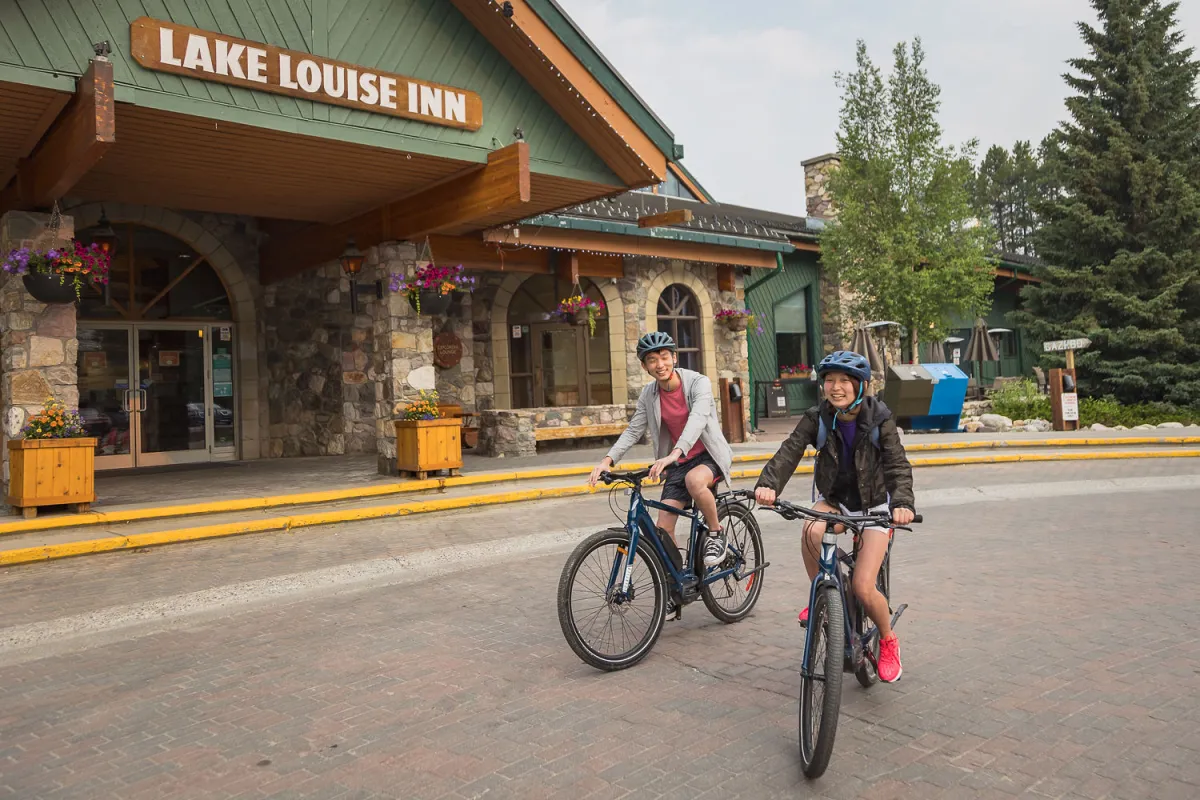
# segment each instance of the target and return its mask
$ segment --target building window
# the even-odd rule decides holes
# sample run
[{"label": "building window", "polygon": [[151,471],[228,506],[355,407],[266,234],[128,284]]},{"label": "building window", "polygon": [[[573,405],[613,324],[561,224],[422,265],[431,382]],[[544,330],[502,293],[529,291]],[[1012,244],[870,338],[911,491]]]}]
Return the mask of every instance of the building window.
[{"label": "building window", "polygon": [[[613,400],[607,315],[597,320],[594,335],[589,335],[589,327],[556,317],[555,311],[560,300],[571,293],[572,287],[549,275],[541,275],[525,280],[517,289],[509,308],[508,316],[512,409],[611,404]],[[583,280],[584,293],[593,299],[602,300],[602,295],[593,283]]]},{"label": "building window", "polygon": [[790,296],[775,306],[774,313],[777,358],[779,369],[811,364],[809,344],[807,288]]},{"label": "building window", "polygon": [[702,373],[701,330],[699,311],[700,307],[694,294],[685,285],[675,284],[665,289],[659,299],[657,310],[659,331],[666,332],[672,336],[678,345],[680,367]]}]

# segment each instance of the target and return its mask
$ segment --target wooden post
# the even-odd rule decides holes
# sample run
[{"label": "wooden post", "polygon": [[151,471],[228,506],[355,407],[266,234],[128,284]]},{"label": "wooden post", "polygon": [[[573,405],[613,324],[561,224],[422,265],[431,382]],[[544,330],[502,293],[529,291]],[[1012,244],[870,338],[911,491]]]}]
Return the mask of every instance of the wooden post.
[{"label": "wooden post", "polygon": [[730,443],[740,443],[745,441],[745,417],[742,404],[746,401],[742,391],[742,399],[736,402],[730,400],[730,385],[737,385],[740,391],[742,387],[740,378],[731,379],[719,378],[719,385],[722,432]]},{"label": "wooden post", "polygon": [[[1075,371],[1073,367],[1068,369],[1055,368],[1050,370],[1049,377],[1049,384],[1054,430],[1059,431],[1071,431],[1079,429],[1079,420],[1074,420],[1069,421],[1064,419],[1062,402],[1063,388],[1063,375],[1070,375],[1073,382],[1075,378]],[[1069,362],[1074,360],[1069,358]]]},{"label": "wooden post", "polygon": [[1066,370],[1070,372],[1074,378],[1075,365],[1074,354],[1074,350],[1067,350],[1065,355],[1066,363]]}]

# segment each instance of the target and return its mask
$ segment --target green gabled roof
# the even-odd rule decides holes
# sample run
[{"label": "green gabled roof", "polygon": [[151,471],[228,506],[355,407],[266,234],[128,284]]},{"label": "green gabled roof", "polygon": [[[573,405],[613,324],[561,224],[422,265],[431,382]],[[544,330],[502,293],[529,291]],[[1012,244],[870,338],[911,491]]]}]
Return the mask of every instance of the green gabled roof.
[{"label": "green gabled roof", "polygon": [[785,240],[770,240],[716,233],[711,233],[671,227],[653,228],[641,228],[634,224],[608,220],[589,219],[551,214],[545,214],[525,220],[522,225],[623,235],[641,238],[722,246],[779,253],[791,253],[796,249]]},{"label": "green gabled roof", "polygon": [[556,0],[527,0],[527,4],[614,99],[619,105],[667,157],[670,162],[683,158],[683,146],[676,144],[674,134],[608,61],[599,50],[561,7]]}]

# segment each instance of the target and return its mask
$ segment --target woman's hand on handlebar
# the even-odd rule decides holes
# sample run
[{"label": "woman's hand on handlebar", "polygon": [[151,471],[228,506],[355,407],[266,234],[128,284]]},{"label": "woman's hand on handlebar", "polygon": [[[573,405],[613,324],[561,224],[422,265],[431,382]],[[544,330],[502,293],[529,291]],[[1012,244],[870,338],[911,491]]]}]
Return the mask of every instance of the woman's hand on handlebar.
[{"label": "woman's hand on handlebar", "polygon": [[777,498],[777,493],[772,489],[765,487],[756,487],[754,494],[756,502],[764,506],[773,506]]},{"label": "woman's hand on handlebar", "polygon": [[911,524],[914,520],[916,516],[914,511],[908,508],[902,507],[897,507],[892,510],[891,514],[892,520],[895,524],[903,526]]},{"label": "woman's hand on handlebar", "polygon": [[595,487],[602,474],[614,465],[610,458],[606,456],[602,460],[599,465],[593,468],[588,481],[589,487]]}]

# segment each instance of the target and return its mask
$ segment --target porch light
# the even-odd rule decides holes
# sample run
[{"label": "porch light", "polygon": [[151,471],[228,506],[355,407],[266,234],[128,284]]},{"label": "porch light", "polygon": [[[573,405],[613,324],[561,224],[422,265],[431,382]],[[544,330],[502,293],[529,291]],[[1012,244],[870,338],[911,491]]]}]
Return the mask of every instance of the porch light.
[{"label": "porch light", "polygon": [[96,230],[92,235],[92,240],[106,256],[111,258],[115,251],[118,239],[117,235],[106,216],[103,206]]},{"label": "porch light", "polygon": [[357,276],[361,273],[365,259],[363,252],[358,248],[354,237],[349,237],[344,251],[340,258],[343,270],[350,280],[350,297],[352,313],[357,314],[359,310],[358,296],[364,292],[374,295],[377,299],[381,299],[383,295],[382,280],[375,280],[372,285],[360,287],[357,282]]}]

